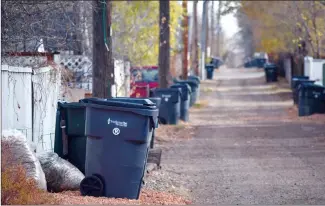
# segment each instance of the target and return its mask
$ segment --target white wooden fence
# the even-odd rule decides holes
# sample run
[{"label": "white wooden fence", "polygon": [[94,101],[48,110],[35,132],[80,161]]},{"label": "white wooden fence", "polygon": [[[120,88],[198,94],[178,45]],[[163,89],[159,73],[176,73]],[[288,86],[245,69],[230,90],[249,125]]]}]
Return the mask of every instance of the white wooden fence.
[{"label": "white wooden fence", "polygon": [[15,66],[1,65],[1,82],[2,98],[1,102],[2,110],[2,129],[16,129],[20,130],[24,133],[36,152],[47,151],[53,150],[54,140],[55,125],[56,111],[61,82],[60,71],[48,66],[40,68],[34,69],[30,67],[19,67]]},{"label": "white wooden fence", "polygon": [[309,76],[311,80],[315,80],[315,84],[317,84],[325,86],[324,83],[324,72],[325,72],[323,68],[325,63],[325,59],[314,59],[311,57],[305,57],[304,60],[304,75]]}]

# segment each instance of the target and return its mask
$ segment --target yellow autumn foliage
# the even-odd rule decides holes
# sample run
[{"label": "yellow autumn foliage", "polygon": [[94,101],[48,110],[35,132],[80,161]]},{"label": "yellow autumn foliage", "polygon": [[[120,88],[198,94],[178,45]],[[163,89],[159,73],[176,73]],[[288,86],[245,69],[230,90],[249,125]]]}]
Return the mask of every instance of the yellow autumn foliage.
[{"label": "yellow autumn foliage", "polygon": [[[317,1],[280,1],[241,1],[241,11],[244,12],[249,19],[252,25],[256,49],[262,51],[268,52],[291,51],[298,45],[299,41],[303,39],[309,44],[313,54],[315,54],[317,48],[322,46],[321,42],[325,40],[324,36],[325,28],[325,5]],[[324,50],[319,52],[321,53],[325,51]]]},{"label": "yellow autumn foliage", "polygon": [[[128,57],[132,63],[139,66],[150,65],[158,65],[159,41],[159,1],[113,1],[113,16],[116,16],[116,22],[113,22],[113,32],[118,34],[116,38],[119,43],[114,49],[118,53]],[[176,29],[178,25],[178,20],[182,14],[182,6],[176,1],[170,1],[170,44],[171,48],[174,48],[176,44]]]}]

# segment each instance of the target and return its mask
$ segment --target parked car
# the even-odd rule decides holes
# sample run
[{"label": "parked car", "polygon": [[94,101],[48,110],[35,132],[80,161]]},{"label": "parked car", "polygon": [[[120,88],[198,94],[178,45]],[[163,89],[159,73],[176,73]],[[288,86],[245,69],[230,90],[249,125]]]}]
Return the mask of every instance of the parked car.
[{"label": "parked car", "polygon": [[141,67],[132,67],[131,70],[131,97],[138,97],[145,98],[149,96],[149,90],[158,87],[158,66],[145,66]]}]

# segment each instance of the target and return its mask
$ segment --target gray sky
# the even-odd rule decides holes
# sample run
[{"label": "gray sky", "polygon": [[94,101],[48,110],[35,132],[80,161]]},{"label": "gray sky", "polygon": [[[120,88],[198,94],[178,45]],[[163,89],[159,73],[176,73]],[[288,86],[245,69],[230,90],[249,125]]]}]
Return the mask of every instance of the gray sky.
[{"label": "gray sky", "polygon": [[[238,27],[237,20],[234,16],[233,14],[229,14],[223,17],[222,16],[221,23],[222,27],[225,32],[227,38],[229,38],[233,36],[234,34],[238,32]],[[201,16],[202,16],[203,5],[203,1],[199,1],[198,6],[198,15]],[[191,15],[193,8],[193,1],[188,1],[188,11]],[[216,10],[217,8],[217,4],[215,3],[214,9]],[[180,3],[183,1],[179,1]]]}]

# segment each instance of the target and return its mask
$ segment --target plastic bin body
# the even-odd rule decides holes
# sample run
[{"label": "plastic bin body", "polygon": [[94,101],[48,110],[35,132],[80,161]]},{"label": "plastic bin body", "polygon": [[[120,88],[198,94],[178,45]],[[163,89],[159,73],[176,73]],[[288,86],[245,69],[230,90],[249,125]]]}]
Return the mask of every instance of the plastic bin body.
[{"label": "plastic bin body", "polygon": [[210,65],[206,65],[205,68],[207,72],[207,79],[211,79],[209,80],[213,79],[214,69],[214,65],[208,64]]},{"label": "plastic bin body", "polygon": [[266,64],[264,68],[266,80],[266,82],[276,82],[277,80],[277,66],[272,64]]},{"label": "plastic bin body", "polygon": [[162,124],[178,124],[180,116],[180,112],[181,94],[181,89],[177,88],[159,88],[152,90],[152,93],[153,97],[157,97],[161,98],[161,103],[159,109],[159,122]]},{"label": "plastic bin body", "polygon": [[292,91],[293,93],[293,98],[294,104],[298,104],[299,100],[299,86],[302,84],[312,84],[316,81],[311,80],[301,79],[295,79],[297,80],[292,80],[294,81],[293,85],[294,87]]},{"label": "plastic bin body", "polygon": [[[188,78],[188,80],[196,80],[197,84],[196,94],[196,98],[198,99],[200,95],[200,82],[201,84],[200,79],[199,77],[194,75],[190,75]],[[191,88],[192,90],[192,87]]]},{"label": "plastic bin body", "polygon": [[[119,97],[115,97],[117,98],[113,98],[110,100],[114,99],[113,100],[115,99],[125,101],[136,103],[141,103],[145,100],[141,98],[133,98]],[[151,98],[146,98],[153,102],[156,106],[158,109],[160,106],[161,102],[161,98],[157,97],[149,97]],[[154,146],[155,130],[154,132],[153,130],[152,135],[150,143],[150,148],[153,148]],[[158,120],[157,122],[156,129],[158,126]]]},{"label": "plastic bin body", "polygon": [[[85,173],[85,165],[86,147],[86,143],[87,139],[85,135],[85,105],[78,103],[73,103],[59,102],[58,104],[56,124],[56,128],[54,144],[54,152],[58,154],[58,156],[67,160],[72,164],[78,168],[82,173]],[[66,141],[62,140],[66,137]],[[61,122],[64,121],[64,123]]]},{"label": "plastic bin body", "polygon": [[310,83],[304,83],[306,84],[301,84],[299,87],[299,97],[298,108],[299,116],[306,116],[311,115],[317,113],[325,113],[325,87],[318,85],[317,85]]},{"label": "plastic bin body", "polygon": [[191,94],[190,103],[190,107],[194,105],[198,99],[199,98],[198,94],[199,96],[199,83],[198,85],[197,81],[193,80],[174,80],[174,83],[187,84],[191,87]]},{"label": "plastic bin body", "polygon": [[170,87],[172,88],[180,88],[181,90],[181,95],[180,112],[180,119],[186,122],[189,121],[189,109],[190,101],[191,87],[187,84],[175,84]]},{"label": "plastic bin body", "polygon": [[119,198],[138,199],[143,179],[148,152],[151,135],[157,123],[158,109],[154,106],[148,106],[134,103],[113,101],[106,100],[101,102],[94,100],[86,100],[86,128],[85,133],[87,137],[86,156],[86,163],[85,172],[87,177],[95,175],[101,178],[104,184],[104,189],[103,196],[110,197]]}]

